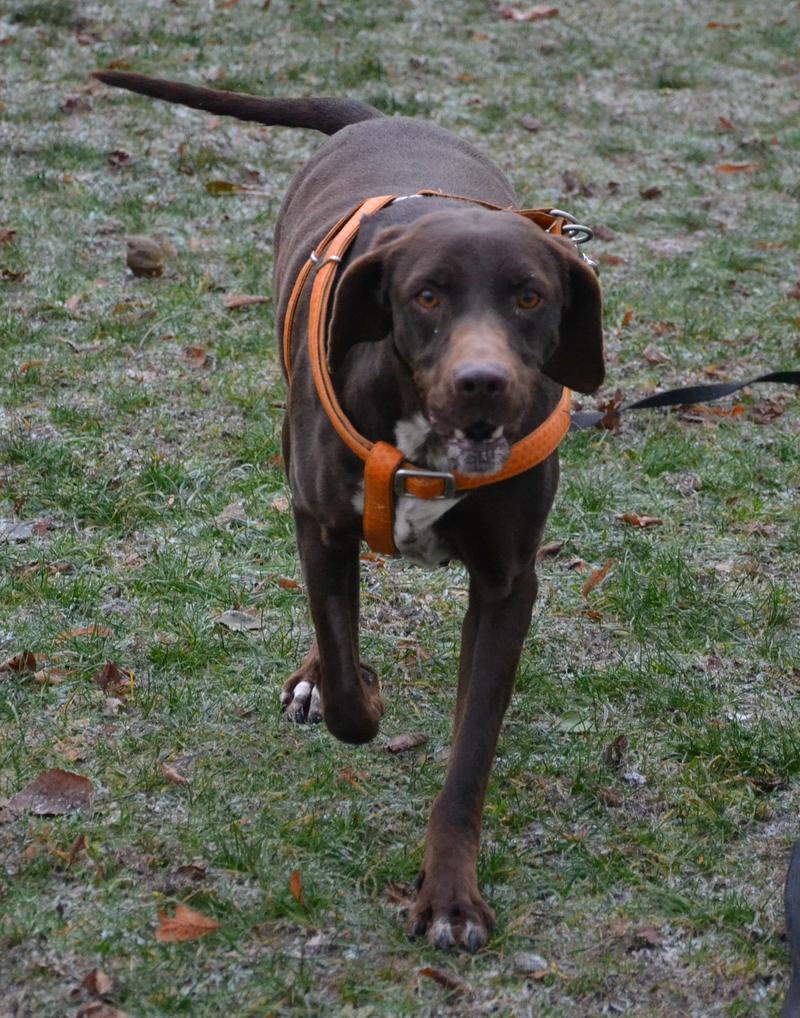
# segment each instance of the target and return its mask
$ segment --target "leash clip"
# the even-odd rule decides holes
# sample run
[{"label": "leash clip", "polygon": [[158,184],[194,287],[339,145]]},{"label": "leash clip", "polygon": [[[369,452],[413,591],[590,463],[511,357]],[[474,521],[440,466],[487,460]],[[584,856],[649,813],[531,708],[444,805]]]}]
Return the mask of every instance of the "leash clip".
[{"label": "leash clip", "polygon": [[456,497],[456,483],[453,474],[448,472],[407,469],[400,468],[395,471],[393,484],[394,492],[396,496],[406,496],[405,483],[406,478],[433,479],[443,481],[444,486],[443,494],[436,496],[432,500],[450,499]]}]

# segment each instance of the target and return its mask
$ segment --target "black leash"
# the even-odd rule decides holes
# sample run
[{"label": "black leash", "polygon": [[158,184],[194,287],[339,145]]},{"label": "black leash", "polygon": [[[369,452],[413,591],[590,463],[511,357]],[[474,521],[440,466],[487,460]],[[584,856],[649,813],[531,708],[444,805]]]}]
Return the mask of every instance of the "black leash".
[{"label": "black leash", "polygon": [[790,984],[785,1002],[781,1014],[781,1018],[800,1018],[800,841],[793,846],[785,887],[785,912],[786,934],[792,961],[792,971]]},{"label": "black leash", "polygon": [[690,405],[719,399],[732,394],[745,387],[756,383],[771,382],[800,386],[800,371],[780,371],[765,374],[742,382],[720,383],[690,386],[670,390],[650,396],[626,405],[613,408],[611,411],[579,411],[572,414],[571,430],[581,430],[596,426],[609,414],[620,415],[629,411],[648,408]]}]

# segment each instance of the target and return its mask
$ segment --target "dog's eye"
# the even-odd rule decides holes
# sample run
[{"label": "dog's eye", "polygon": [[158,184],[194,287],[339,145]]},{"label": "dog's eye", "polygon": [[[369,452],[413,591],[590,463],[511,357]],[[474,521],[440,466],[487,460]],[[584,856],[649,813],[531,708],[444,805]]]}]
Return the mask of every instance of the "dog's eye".
[{"label": "dog's eye", "polygon": [[522,309],[527,310],[535,308],[540,302],[540,298],[538,294],[531,290],[525,290],[517,297],[517,306]]},{"label": "dog's eye", "polygon": [[428,310],[436,308],[440,303],[438,296],[431,290],[426,288],[420,291],[416,296],[416,301],[423,309]]}]

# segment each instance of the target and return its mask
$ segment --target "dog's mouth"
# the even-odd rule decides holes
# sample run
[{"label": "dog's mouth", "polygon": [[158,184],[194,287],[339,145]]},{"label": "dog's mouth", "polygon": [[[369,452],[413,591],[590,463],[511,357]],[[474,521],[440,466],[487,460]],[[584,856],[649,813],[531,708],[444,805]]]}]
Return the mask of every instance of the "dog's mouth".
[{"label": "dog's mouth", "polygon": [[511,447],[502,425],[497,426],[485,421],[478,421],[463,429],[455,428],[446,441],[446,453],[451,470],[467,475],[481,475],[494,473],[500,470],[509,457]]}]

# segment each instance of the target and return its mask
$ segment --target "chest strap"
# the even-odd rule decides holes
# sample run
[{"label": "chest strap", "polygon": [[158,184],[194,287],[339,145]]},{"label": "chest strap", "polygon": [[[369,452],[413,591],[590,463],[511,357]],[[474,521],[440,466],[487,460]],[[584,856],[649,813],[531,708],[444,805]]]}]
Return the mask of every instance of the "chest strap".
[{"label": "chest strap", "polygon": [[[362,219],[395,201],[395,196],[385,195],[367,199],[336,223],[314,250],[295,281],[284,320],[283,343],[284,366],[291,383],[292,328],[300,296],[312,270],[316,266],[310,299],[307,343],[314,383],[320,402],[333,427],[346,446],[365,464],[364,483],[363,537],[373,551],[388,555],[399,554],[394,541],[394,512],[396,497],[413,497],[426,500],[456,497],[473,489],[502,481],[532,469],[555,451],[570,427],[571,391],[565,387],[558,404],[542,424],[512,446],[508,460],[500,471],[485,475],[466,475],[428,470],[407,462],[401,450],[385,442],[372,442],[358,432],[344,412],[335,393],[328,362],[327,324],[331,294],[339,264],[356,237]],[[523,215],[551,233],[560,234],[563,218],[543,210],[504,210]],[[426,191],[419,194],[440,197],[457,197]],[[497,206],[473,201],[490,209],[499,210]]]}]

